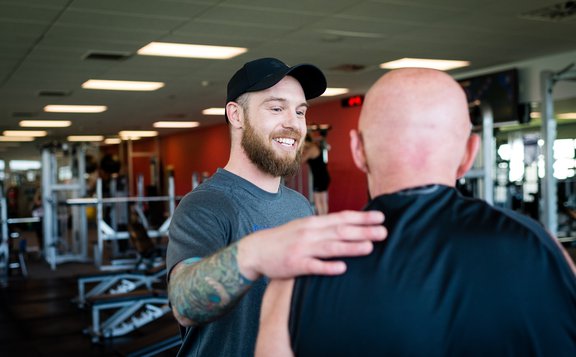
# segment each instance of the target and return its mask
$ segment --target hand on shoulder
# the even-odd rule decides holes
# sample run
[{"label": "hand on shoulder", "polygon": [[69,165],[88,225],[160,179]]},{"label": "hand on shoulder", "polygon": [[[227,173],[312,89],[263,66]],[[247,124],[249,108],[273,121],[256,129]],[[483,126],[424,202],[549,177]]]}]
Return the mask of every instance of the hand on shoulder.
[{"label": "hand on shoulder", "polygon": [[326,258],[347,257],[367,255],[372,251],[374,241],[380,241],[386,238],[387,232],[383,225],[384,217],[383,213],[376,211],[363,212],[349,211],[344,211],[321,216],[313,216],[296,220],[278,227],[256,232],[239,241],[238,264],[243,275],[250,279],[256,279],[261,275],[265,275],[271,278],[289,278],[305,274],[336,275],[345,273],[346,267],[342,261],[325,261]]}]

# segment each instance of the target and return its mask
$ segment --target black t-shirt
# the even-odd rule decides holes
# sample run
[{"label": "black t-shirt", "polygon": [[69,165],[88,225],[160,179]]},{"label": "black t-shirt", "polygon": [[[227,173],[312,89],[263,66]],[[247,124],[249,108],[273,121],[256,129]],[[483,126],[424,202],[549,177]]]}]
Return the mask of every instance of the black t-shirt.
[{"label": "black t-shirt", "polygon": [[463,197],[453,188],[435,185],[379,196],[367,206],[366,210],[379,210],[385,213],[385,223],[390,235],[385,241],[377,243],[370,256],[345,259],[348,267],[346,274],[339,277],[304,277],[296,280],[289,323],[292,348],[297,356],[559,356],[576,356],[576,279],[558,246],[540,224],[522,215],[492,207],[482,201]]}]

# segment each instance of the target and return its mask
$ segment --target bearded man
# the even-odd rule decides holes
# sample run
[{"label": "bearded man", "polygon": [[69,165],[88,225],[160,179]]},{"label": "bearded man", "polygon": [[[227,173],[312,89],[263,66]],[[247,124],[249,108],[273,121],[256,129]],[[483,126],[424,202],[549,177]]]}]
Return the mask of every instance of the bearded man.
[{"label": "bearded man", "polygon": [[372,242],[384,239],[383,215],[379,212],[344,212],[313,218],[313,210],[305,197],[281,184],[281,177],[294,174],[300,166],[300,158],[306,131],[307,100],[320,96],[326,90],[326,78],[317,67],[307,64],[290,67],[275,58],[263,58],[246,63],[229,81],[227,91],[226,118],[230,128],[231,150],[228,163],[184,198],[175,211],[170,229],[167,256],[169,297],[174,315],[182,328],[183,341],[179,356],[252,356],[254,351],[261,302],[268,278],[289,278],[305,274],[337,275],[343,273],[346,268],[342,261],[322,259],[336,257],[366,255],[372,250]]}]

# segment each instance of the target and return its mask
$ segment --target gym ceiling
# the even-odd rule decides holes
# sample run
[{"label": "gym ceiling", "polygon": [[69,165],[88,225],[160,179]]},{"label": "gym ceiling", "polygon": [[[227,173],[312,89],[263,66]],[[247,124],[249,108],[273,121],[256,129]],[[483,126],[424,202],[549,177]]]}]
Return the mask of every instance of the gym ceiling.
[{"label": "gym ceiling", "polygon": [[[289,64],[305,62],[316,64],[325,71],[330,87],[347,87],[351,94],[362,94],[384,71],[378,64],[406,57],[468,60],[472,66],[448,72],[455,75],[484,68],[576,50],[576,16],[556,17],[542,14],[541,8],[575,8],[574,2],[531,0],[313,0],[0,0],[0,130],[18,130],[20,120],[72,120],[70,128],[49,129],[49,135],[30,144],[4,148],[0,155],[4,159],[37,157],[39,144],[48,140],[62,140],[68,135],[100,134],[114,137],[120,130],[153,130],[152,123],[162,120],[194,120],[205,126],[224,122],[222,117],[201,115],[203,108],[224,106],[226,81],[243,62],[259,57],[277,57]],[[228,60],[177,58],[137,55],[136,51],[151,42],[166,42],[243,47],[249,48],[246,53]],[[165,87],[153,92],[125,92],[82,89],[80,85],[89,79],[148,81],[165,82]],[[107,105],[108,111],[97,114],[63,114],[42,112],[47,104]],[[176,129],[156,129],[163,135]],[[317,98],[317,103],[335,98]]]}]

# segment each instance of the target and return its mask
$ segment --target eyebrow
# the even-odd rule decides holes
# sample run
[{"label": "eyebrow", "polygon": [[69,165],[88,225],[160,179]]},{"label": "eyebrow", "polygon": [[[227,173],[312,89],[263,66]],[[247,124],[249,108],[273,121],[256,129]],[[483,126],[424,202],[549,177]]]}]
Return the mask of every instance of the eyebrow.
[{"label": "eyebrow", "polygon": [[[267,97],[263,102],[263,104],[266,103],[274,101],[287,102],[287,99],[279,97]],[[306,102],[304,102],[300,104],[299,103],[298,107],[305,106],[303,107],[309,108],[309,104]]]}]

